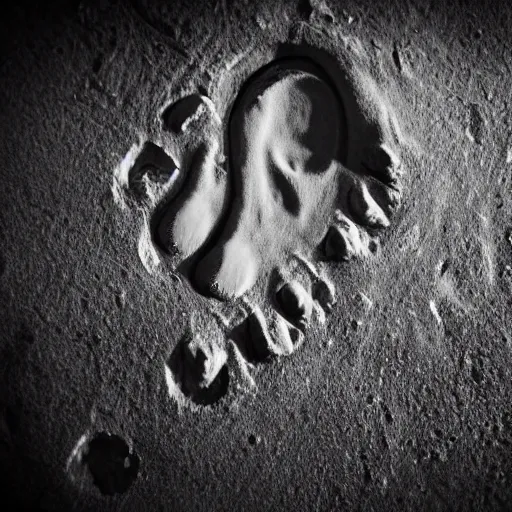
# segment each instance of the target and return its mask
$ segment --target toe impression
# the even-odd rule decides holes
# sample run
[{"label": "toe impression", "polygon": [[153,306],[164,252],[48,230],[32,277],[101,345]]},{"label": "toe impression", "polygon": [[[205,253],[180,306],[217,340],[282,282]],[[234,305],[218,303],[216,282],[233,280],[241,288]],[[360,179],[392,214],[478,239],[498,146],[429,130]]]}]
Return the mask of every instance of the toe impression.
[{"label": "toe impression", "polygon": [[368,150],[363,164],[367,172],[375,178],[385,184],[390,185],[396,184],[402,174],[401,160],[391,148],[387,144],[383,143],[374,148]]},{"label": "toe impression", "polygon": [[332,261],[347,261],[353,258],[363,258],[369,255],[370,251],[368,245],[369,241],[369,237],[363,232],[352,222],[345,218],[339,222],[330,226],[324,240],[324,251],[326,258]]},{"label": "toe impression", "polygon": [[299,282],[293,281],[290,283],[285,283],[278,291],[276,295],[277,302],[284,314],[291,323],[302,330],[306,329],[310,322],[313,306],[313,302],[310,295]]},{"label": "toe impression", "polygon": [[389,228],[390,222],[385,213],[372,196],[364,183],[352,186],[349,195],[349,204],[351,212],[357,222],[368,227],[379,228]]},{"label": "toe impression", "polygon": [[292,326],[282,317],[277,313],[272,316],[268,325],[260,308],[256,306],[251,313],[248,318],[251,340],[254,350],[262,361],[273,356],[284,356],[292,354],[302,340],[300,331]]}]

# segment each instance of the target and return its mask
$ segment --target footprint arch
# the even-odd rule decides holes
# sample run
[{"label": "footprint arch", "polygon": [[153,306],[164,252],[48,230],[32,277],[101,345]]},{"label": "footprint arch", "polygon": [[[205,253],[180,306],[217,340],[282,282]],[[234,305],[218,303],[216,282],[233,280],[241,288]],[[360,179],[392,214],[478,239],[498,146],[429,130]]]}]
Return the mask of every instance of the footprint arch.
[{"label": "footprint arch", "polygon": [[241,296],[254,285],[261,271],[276,265],[288,254],[298,250],[308,252],[321,238],[337,196],[336,184],[340,163],[344,158],[346,126],[342,100],[326,73],[309,58],[279,58],[252,75],[242,87],[231,109],[228,127],[229,174],[231,182],[231,198],[219,237],[198,264],[195,274],[195,283],[201,292],[221,298],[231,298]]}]

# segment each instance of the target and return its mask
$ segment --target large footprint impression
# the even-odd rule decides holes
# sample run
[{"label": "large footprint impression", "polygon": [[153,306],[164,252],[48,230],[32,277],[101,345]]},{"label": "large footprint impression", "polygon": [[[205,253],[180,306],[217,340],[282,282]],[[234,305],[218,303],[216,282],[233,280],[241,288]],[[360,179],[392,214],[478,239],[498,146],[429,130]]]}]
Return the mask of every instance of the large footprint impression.
[{"label": "large footprint impression", "polygon": [[[353,259],[370,257],[377,250],[379,229],[387,228],[401,198],[399,143],[396,121],[373,80],[361,69],[343,70],[338,61],[321,50],[303,45],[290,45],[274,60],[248,77],[234,100],[224,124],[226,141],[222,144],[221,122],[215,130],[206,130],[202,140],[185,160],[183,179],[173,181],[171,173],[165,171],[159,200],[152,201],[152,209],[145,210],[155,251],[172,261],[171,269],[181,273],[196,291],[214,302],[222,301],[246,311],[245,317],[224,325],[225,341],[212,346],[200,333],[188,334],[178,348],[168,374],[178,390],[196,403],[210,405],[227,392],[230,344],[234,346],[237,361],[260,362],[275,356],[291,354],[303,341],[305,332],[316,322],[322,322],[335,302],[334,288],[317,268],[320,261],[344,262]],[[186,104],[195,102],[186,98],[169,109],[167,122],[182,128],[184,121],[177,121]],[[141,174],[142,164],[140,156],[129,171],[130,175]],[[215,108],[205,103],[202,108],[210,118],[214,117]],[[227,167],[222,171],[222,147],[227,149]],[[165,156],[159,156],[160,168],[165,168]],[[206,391],[213,382],[216,391]]]}]

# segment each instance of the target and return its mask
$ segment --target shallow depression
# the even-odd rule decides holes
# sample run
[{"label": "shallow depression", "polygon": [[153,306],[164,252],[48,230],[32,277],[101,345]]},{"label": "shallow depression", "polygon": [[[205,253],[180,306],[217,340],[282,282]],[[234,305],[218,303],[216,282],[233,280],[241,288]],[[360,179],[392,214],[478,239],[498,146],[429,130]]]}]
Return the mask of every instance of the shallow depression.
[{"label": "shallow depression", "polygon": [[240,296],[253,286],[262,267],[269,267],[286,255],[315,243],[323,230],[326,217],[336,198],[336,189],[332,186],[338,165],[345,128],[342,103],[333,87],[322,78],[320,69],[306,59],[288,59],[276,61],[251,77],[243,88],[234,104],[229,123],[230,176],[232,185],[230,207],[220,235],[204,258],[199,262],[195,275],[195,283],[201,292],[223,298]]}]

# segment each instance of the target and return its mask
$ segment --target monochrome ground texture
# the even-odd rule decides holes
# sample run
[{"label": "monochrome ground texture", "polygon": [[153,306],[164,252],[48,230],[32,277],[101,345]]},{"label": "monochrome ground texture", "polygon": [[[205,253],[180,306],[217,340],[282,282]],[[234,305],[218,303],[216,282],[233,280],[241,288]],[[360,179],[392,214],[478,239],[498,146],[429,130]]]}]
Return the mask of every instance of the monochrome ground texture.
[{"label": "monochrome ground texture", "polygon": [[272,2],[131,0],[53,3],[32,11],[13,4],[2,19],[0,69],[2,186],[0,190],[0,453],[3,489],[21,510],[507,510],[512,507],[512,203],[512,9],[506,2],[437,4],[411,0],[379,6],[368,0],[338,2],[316,0]]}]

